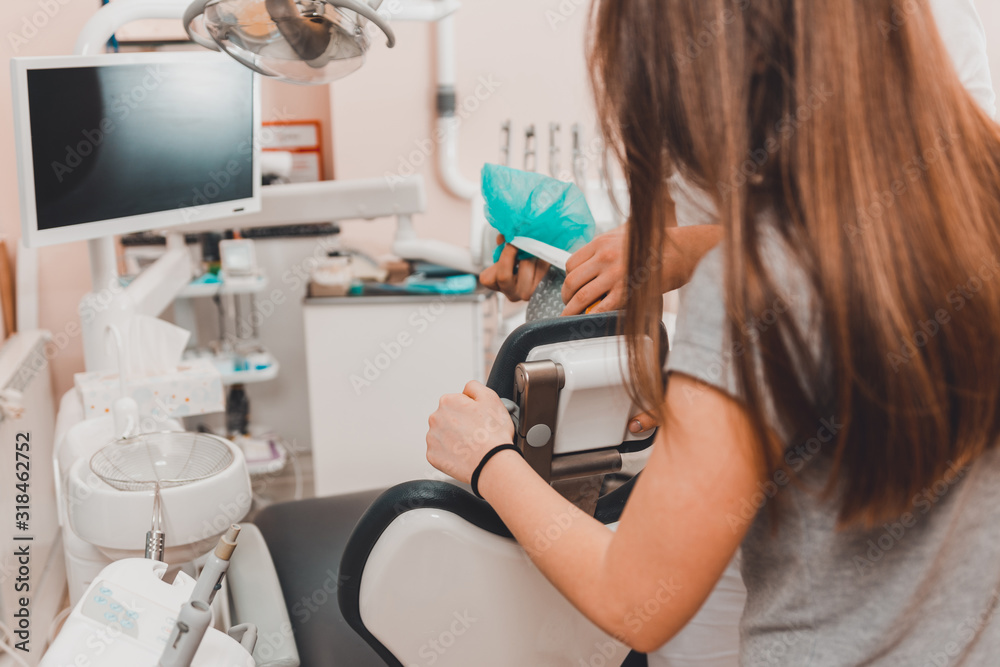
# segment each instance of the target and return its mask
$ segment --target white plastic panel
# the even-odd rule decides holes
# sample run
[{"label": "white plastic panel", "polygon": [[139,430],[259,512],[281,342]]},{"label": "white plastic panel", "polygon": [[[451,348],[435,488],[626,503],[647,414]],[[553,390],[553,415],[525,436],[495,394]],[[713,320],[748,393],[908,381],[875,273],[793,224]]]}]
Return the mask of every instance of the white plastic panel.
[{"label": "white plastic panel", "polygon": [[517,543],[489,533],[446,511],[420,508],[398,517],[384,532],[369,557],[361,583],[360,612],[366,627],[405,665],[434,665],[438,667],[510,667],[514,665],[557,667],[578,667],[582,665],[620,666],[630,651],[587,620],[543,577]]}]

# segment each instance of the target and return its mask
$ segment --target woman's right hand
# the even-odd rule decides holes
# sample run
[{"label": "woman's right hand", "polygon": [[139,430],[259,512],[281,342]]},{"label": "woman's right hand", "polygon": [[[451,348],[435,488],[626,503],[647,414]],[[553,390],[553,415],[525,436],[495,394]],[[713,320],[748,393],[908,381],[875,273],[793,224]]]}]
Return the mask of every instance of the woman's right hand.
[{"label": "woman's right hand", "polygon": [[587,312],[599,313],[617,310],[624,308],[627,293],[626,274],[627,266],[627,228],[623,226],[599,236],[572,255],[567,264],[567,274],[562,289],[562,299],[566,305],[562,315],[566,316],[577,315]]},{"label": "woman's right hand", "polygon": [[[549,269],[549,264],[537,259],[528,259],[517,261],[518,249],[510,245],[506,245],[498,261],[493,265],[485,269],[479,276],[480,283],[489,289],[502,292],[511,302],[528,301]],[[497,239],[497,244],[503,244],[506,240],[500,234]],[[515,265],[517,269],[515,274]]]},{"label": "woman's right hand", "polygon": [[648,413],[642,413],[634,417],[633,417],[628,426],[629,432],[635,435],[649,431],[659,426],[658,422],[654,416]]},{"label": "woman's right hand", "polygon": [[[567,274],[561,296],[566,306],[562,314],[566,316],[587,312],[600,313],[624,308],[627,297],[627,228],[623,226],[597,237],[574,254],[567,263]],[[702,257],[720,241],[722,233],[721,225],[706,224],[671,228],[667,230],[668,238],[663,249],[661,288],[666,292],[679,288],[688,282]]]}]

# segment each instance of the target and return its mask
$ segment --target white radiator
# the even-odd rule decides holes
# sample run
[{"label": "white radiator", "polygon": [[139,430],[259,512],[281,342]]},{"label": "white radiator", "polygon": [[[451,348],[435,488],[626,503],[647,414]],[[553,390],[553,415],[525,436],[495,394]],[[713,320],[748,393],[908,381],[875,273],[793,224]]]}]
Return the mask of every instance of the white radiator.
[{"label": "white radiator", "polygon": [[[42,654],[46,637],[64,596],[65,580],[56,507],[53,453],[55,415],[49,359],[46,354],[47,332],[34,331],[15,334],[0,347],[0,620],[12,630],[18,630],[19,618],[15,615],[21,607],[21,598],[27,598],[30,617],[29,653],[17,652],[30,664],[36,664]],[[28,463],[28,504],[26,526],[20,529],[16,523],[26,517],[16,515],[21,504],[18,472],[25,472],[24,462]],[[28,573],[25,577],[15,551],[25,547],[29,550]],[[0,665],[11,664],[10,659],[0,655]],[[18,442],[24,443],[18,458]],[[21,393],[19,398],[8,389]]]}]

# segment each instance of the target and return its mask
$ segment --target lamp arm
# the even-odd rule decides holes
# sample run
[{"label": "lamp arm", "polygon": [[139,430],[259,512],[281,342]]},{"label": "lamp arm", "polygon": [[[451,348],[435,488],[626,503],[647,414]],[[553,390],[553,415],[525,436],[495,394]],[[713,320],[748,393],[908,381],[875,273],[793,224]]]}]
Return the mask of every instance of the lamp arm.
[{"label": "lamp arm", "polygon": [[396,40],[394,32],[385,19],[376,12],[376,10],[366,3],[358,0],[324,0],[324,2],[333,6],[353,11],[369,20],[373,23],[386,35],[388,48],[393,48],[395,44]]},{"label": "lamp arm", "polygon": [[190,39],[199,45],[210,50],[219,51],[221,50],[214,40],[208,38],[201,34],[192,27],[197,17],[203,15],[209,0],[194,0],[186,9],[183,16],[183,25]]}]

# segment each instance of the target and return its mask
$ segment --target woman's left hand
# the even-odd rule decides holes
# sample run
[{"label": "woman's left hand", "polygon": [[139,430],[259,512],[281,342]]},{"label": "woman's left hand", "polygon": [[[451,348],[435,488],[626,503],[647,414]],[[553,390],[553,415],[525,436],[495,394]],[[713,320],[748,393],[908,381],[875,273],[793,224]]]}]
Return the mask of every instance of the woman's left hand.
[{"label": "woman's left hand", "polygon": [[480,383],[474,381],[467,384],[462,394],[449,394],[441,398],[438,410],[429,417],[429,431],[426,438],[428,462],[437,469],[462,482],[469,483],[473,473],[486,453],[497,446],[514,442],[514,426],[509,413],[496,393]]}]

